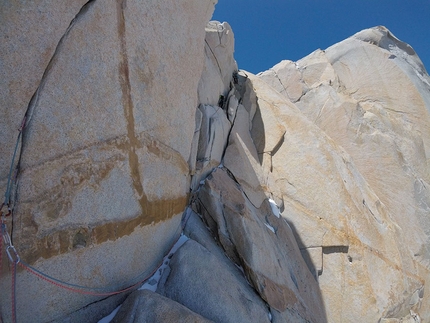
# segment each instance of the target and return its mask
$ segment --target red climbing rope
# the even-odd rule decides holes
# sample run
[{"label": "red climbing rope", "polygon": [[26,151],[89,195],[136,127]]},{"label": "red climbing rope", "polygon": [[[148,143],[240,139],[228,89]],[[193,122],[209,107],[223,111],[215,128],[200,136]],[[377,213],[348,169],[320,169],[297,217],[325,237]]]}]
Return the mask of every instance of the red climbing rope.
[{"label": "red climbing rope", "polygon": [[[56,286],[67,290],[73,292],[86,295],[99,296],[110,296],[122,293],[131,290],[147,281],[151,277],[153,276],[158,269],[163,263],[164,257],[153,270],[142,279],[130,286],[116,291],[108,292],[99,292],[91,291],[89,287],[86,287],[77,285],[69,284],[49,276],[41,272],[20,260],[16,263],[24,269],[39,278]],[[169,253],[173,247],[179,239],[180,237],[175,240],[169,249]],[[92,288],[94,290],[99,288]]]},{"label": "red climbing rope", "polygon": [[117,291],[109,292],[96,292],[85,290],[80,289],[68,286],[64,284],[51,279],[35,271],[27,265],[22,262],[17,263],[25,270],[41,279],[46,281],[58,287],[74,292],[87,295],[98,296],[110,296],[122,293],[132,289],[141,284],[151,277],[156,271],[158,267],[150,274],[142,280],[141,280],[134,284],[126,288]]}]

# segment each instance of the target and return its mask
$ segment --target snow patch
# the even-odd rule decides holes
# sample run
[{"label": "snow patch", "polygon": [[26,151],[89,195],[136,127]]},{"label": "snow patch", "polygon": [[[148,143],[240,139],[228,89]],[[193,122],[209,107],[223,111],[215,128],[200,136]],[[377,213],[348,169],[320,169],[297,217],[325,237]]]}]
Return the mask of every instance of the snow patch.
[{"label": "snow patch", "polygon": [[272,213],[278,218],[280,218],[280,212],[279,208],[276,203],[273,199],[269,199],[270,207],[271,205]]},{"label": "snow patch", "polygon": [[[189,238],[183,234],[181,235],[175,244],[164,258],[162,264],[157,270],[138,290],[142,290],[146,289],[154,292],[157,290],[160,279],[165,270],[169,266],[171,258],[174,254]],[[121,305],[120,305],[113,311],[107,316],[98,321],[98,323],[109,323],[114,317],[120,309]]]},{"label": "snow patch", "polygon": [[265,222],[266,227],[274,233],[275,233],[275,229],[270,225],[266,223]]},{"label": "snow patch", "polygon": [[164,257],[162,265],[159,267],[155,274],[142,285],[138,290],[142,290],[147,289],[152,291],[155,292],[158,286],[161,277],[165,270],[169,265],[171,259],[173,255],[189,238],[182,234],[170,251],[167,256]]}]

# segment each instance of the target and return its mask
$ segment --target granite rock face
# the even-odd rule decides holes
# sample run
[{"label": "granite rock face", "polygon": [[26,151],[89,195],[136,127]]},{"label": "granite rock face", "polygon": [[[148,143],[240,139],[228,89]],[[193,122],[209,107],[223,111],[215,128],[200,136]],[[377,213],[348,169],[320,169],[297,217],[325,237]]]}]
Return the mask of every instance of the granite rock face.
[{"label": "granite rock face", "polygon": [[[2,51],[0,58],[0,132],[3,150],[0,156],[0,193],[4,194],[16,137],[25,113],[24,132],[18,147],[18,180],[10,192],[15,215],[6,224],[22,259],[42,272],[72,284],[117,289],[127,287],[156,267],[178,236],[185,222],[179,218],[187,206],[194,210],[183,231],[190,238],[173,257],[156,293],[141,291],[131,294],[116,317],[117,321],[250,322],[430,322],[430,78],[414,50],[382,27],[365,30],[324,51],[318,50],[297,62],[283,61],[258,76],[238,70],[234,57],[234,35],[228,23],[208,22],[217,1],[77,1],[70,1],[67,6],[47,0],[4,2],[0,5]],[[124,300],[126,295],[107,297],[72,294],[20,270],[17,276],[17,321],[48,322],[97,321]],[[10,322],[11,299],[2,295],[0,302],[0,320]],[[4,261],[0,285],[1,291],[10,289],[10,274]]]},{"label": "granite rock face", "polygon": [[205,29],[206,33],[205,44],[205,62],[203,71],[198,88],[198,93],[199,103],[204,104],[215,105],[218,103],[220,95],[225,96],[232,80],[232,73],[237,70],[237,65],[234,59],[234,36],[230,25],[226,22],[221,23],[216,21],[210,21]]},{"label": "granite rock face", "polygon": [[214,321],[208,320],[197,314],[192,312],[187,308],[176,302],[159,294],[146,290],[139,290],[132,293],[123,304],[117,315],[113,318],[112,323],[209,323]]},{"label": "granite rock face", "polygon": [[[429,164],[430,116],[430,79],[418,57],[410,46],[398,40],[385,27],[376,27],[358,33],[350,38],[323,51],[319,50],[296,62],[284,61],[254,78],[253,84],[257,94],[266,141],[257,147],[264,168],[273,170],[269,174],[274,199],[283,205],[283,214],[293,226],[301,249],[318,278],[329,322],[352,322],[359,317],[364,321],[372,322],[382,320],[397,322],[411,317],[411,313],[424,322],[430,319],[428,287],[430,259],[428,249],[430,221]],[[252,137],[261,141],[261,126]],[[270,146],[279,141],[283,142],[274,152]]]},{"label": "granite rock face", "polygon": [[[107,286],[124,287],[140,273],[153,269],[179,233],[180,217],[188,201],[191,178],[188,163],[195,125],[194,118],[198,102],[197,90],[205,62],[205,28],[214,10],[215,0],[201,1],[72,1],[66,4],[41,0],[30,3],[23,1],[1,3],[1,106],[0,124],[2,151],[0,159],[0,194],[5,192],[8,170],[22,117],[27,110],[21,153],[17,195],[13,223],[13,241],[23,260],[50,275],[70,283],[87,286],[102,287]],[[101,298],[69,293],[23,272],[17,276],[18,321],[42,322],[59,319]],[[8,321],[10,300],[2,295],[0,305],[4,320]],[[8,276],[2,275],[0,290],[8,290],[10,281]],[[7,272],[7,262],[3,262],[2,272]],[[36,297],[42,293],[47,297]]]},{"label": "granite rock face", "polygon": [[306,267],[291,229],[285,220],[273,214],[272,209],[267,199],[263,201],[259,208],[256,208],[246,194],[229,174],[226,169],[216,169],[206,180],[199,193],[199,206],[204,219],[222,246],[229,258],[235,261],[237,265],[243,267],[246,276],[260,295],[275,312],[284,313],[286,319],[291,319],[288,313],[299,313],[299,317],[305,322],[317,322],[325,317],[317,282]]},{"label": "granite rock face", "polygon": [[230,131],[233,122],[232,113],[228,114],[225,110],[233,109],[234,101],[232,86],[233,77],[237,72],[237,65],[233,57],[234,49],[234,35],[228,23],[222,23],[215,21],[210,21],[206,27],[205,50],[205,60],[203,70],[198,87],[198,99],[200,104],[195,114],[195,128],[189,161],[190,168],[190,172],[192,176],[191,191],[195,191],[199,187],[199,182],[203,179],[216,167],[220,164],[223,158],[227,144]]},{"label": "granite rock face", "polygon": [[223,253],[213,253],[191,238],[176,252],[171,261],[171,270],[166,282],[160,291],[167,297],[183,305],[206,318],[216,322],[250,322],[254,320],[258,322],[270,322],[268,309],[263,301],[247,282],[240,271],[230,261]]}]

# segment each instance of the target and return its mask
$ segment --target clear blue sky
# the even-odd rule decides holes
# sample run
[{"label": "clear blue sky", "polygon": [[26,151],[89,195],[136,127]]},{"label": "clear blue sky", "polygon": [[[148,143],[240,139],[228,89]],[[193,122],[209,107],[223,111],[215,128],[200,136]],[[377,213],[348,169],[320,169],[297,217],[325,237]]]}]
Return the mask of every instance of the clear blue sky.
[{"label": "clear blue sky", "polygon": [[295,61],[307,55],[318,48],[324,49],[352,35],[361,30],[379,25],[384,25],[399,39],[411,45],[418,54],[429,73],[430,69],[430,0],[277,0],[218,0],[212,20],[229,22],[235,34],[235,58],[240,69],[244,69],[254,73],[266,70],[282,60],[287,59]]}]

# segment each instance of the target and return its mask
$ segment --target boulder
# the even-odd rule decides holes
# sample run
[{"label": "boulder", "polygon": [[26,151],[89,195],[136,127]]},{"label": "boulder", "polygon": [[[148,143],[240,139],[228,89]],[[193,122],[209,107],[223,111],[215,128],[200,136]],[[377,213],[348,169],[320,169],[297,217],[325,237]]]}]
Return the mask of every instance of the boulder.
[{"label": "boulder", "polygon": [[226,98],[232,79],[233,73],[237,72],[237,65],[234,59],[234,35],[230,25],[226,22],[221,23],[217,21],[211,21],[206,25],[205,52],[205,60],[203,72],[198,87],[198,99],[201,104],[217,105],[221,95]]},{"label": "boulder", "polygon": [[120,309],[111,322],[114,323],[210,323],[211,321],[195,313],[194,313],[184,306],[176,302],[157,293],[152,292],[148,290],[138,290],[131,294],[122,305]]},{"label": "boulder", "polygon": [[227,258],[220,252],[219,247],[215,247],[212,242],[200,234],[195,234],[209,246],[209,250],[193,239],[188,240],[173,256],[170,263],[171,270],[163,285],[159,287],[158,292],[210,320],[221,323],[235,322],[270,322],[268,308],[247,282],[241,271]]},{"label": "boulder", "polygon": [[[194,117],[198,102],[197,90],[204,66],[205,27],[213,12],[215,1],[125,1],[73,1],[66,6],[52,1],[37,1],[31,4],[2,2],[1,7],[2,39],[7,39],[1,53],[2,64],[11,65],[2,71],[1,114],[2,147],[0,177],[2,194],[6,185],[8,169],[18,128],[25,111],[28,107],[21,149],[17,152],[20,165],[17,194],[12,196],[14,206],[13,241],[22,259],[49,275],[69,283],[93,287],[110,287],[118,289],[134,284],[139,274],[152,271],[179,233],[180,216],[188,202],[190,175],[188,163],[195,124]],[[22,271],[18,274],[17,301],[18,320],[40,322],[58,319],[102,298],[76,294],[60,289]],[[8,296],[0,299],[0,310],[8,322],[10,313]],[[9,289],[10,275],[2,275],[1,290]],[[3,273],[8,265],[3,262]]]}]

